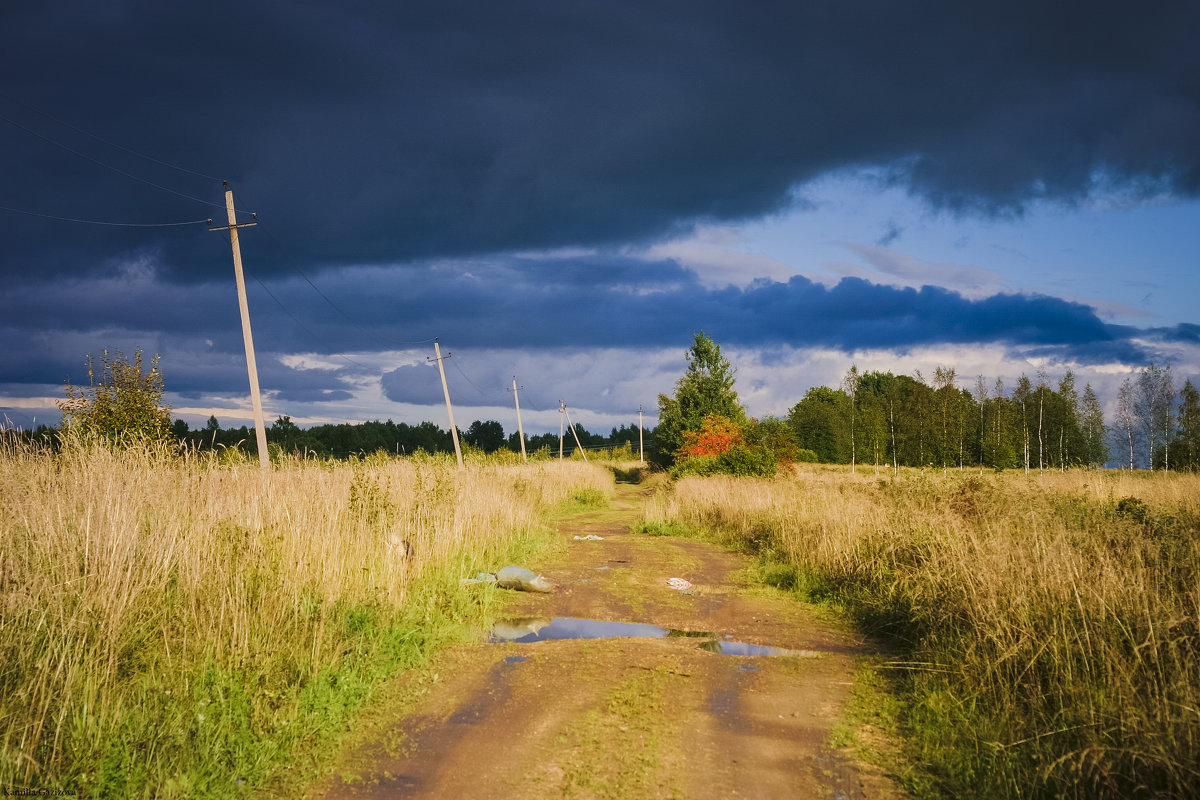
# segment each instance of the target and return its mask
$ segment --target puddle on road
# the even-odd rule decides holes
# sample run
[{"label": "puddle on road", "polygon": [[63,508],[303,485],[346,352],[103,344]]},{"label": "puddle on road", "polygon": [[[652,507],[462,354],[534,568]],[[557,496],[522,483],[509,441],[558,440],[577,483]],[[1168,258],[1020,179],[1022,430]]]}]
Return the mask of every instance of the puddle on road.
[{"label": "puddle on road", "polygon": [[678,630],[647,624],[560,617],[552,619],[531,617],[497,621],[489,633],[488,641],[495,642],[530,643],[541,641],[571,639],[601,639],[634,637],[657,638],[687,638],[704,639],[698,646],[707,651],[721,654],[753,657],[768,656],[818,657],[821,653],[810,650],[792,650],[733,641],[731,637],[708,632]]}]

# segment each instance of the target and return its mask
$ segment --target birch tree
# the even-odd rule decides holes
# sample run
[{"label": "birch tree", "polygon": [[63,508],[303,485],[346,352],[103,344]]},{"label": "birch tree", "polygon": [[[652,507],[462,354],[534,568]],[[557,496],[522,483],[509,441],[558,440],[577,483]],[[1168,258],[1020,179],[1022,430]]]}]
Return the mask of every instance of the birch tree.
[{"label": "birch tree", "polygon": [[1021,406],[1022,426],[1023,456],[1024,469],[1027,474],[1030,468],[1031,443],[1030,438],[1029,411],[1028,407],[1033,391],[1032,385],[1028,377],[1023,374],[1018,379],[1017,386],[1013,393],[1013,399]]},{"label": "birch tree", "polygon": [[975,390],[975,399],[979,407],[980,420],[979,431],[979,444],[978,459],[981,469],[984,463],[984,446],[987,430],[986,421],[986,410],[988,399],[988,388],[983,375],[977,375]]},{"label": "birch tree", "polygon": [[1136,392],[1132,377],[1127,376],[1119,388],[1115,410],[1114,423],[1117,429],[1123,434],[1128,447],[1128,468],[1132,471],[1135,467],[1134,437],[1139,425],[1138,409],[1136,399]]},{"label": "birch tree", "polygon": [[1090,383],[1085,385],[1084,393],[1080,402],[1080,427],[1083,438],[1083,462],[1098,468],[1108,461],[1108,449],[1106,431],[1101,405]]},{"label": "birch tree", "polygon": [[856,467],[856,431],[857,399],[860,381],[860,377],[856,365],[852,364],[843,379],[842,386],[844,392],[849,399],[850,429],[850,450],[852,473]]},{"label": "birch tree", "polygon": [[1147,443],[1147,465],[1152,470],[1156,467],[1160,445],[1162,450],[1162,461],[1164,470],[1169,469],[1169,444],[1173,434],[1175,389],[1169,366],[1161,369],[1152,363],[1140,371],[1137,378],[1135,400],[1138,410],[1138,416]]}]

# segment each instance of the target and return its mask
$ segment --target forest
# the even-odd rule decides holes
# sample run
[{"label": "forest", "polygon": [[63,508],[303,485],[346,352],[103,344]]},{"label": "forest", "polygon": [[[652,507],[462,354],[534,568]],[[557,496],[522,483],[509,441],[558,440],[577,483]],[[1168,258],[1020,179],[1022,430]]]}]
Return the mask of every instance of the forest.
[{"label": "forest", "polygon": [[[286,452],[308,453],[321,457],[343,458],[368,455],[379,450],[401,456],[421,450],[432,453],[454,453],[454,446],[450,431],[428,421],[414,425],[390,420],[318,425],[302,429],[287,416],[281,416],[267,428],[267,443],[277,445]],[[203,428],[190,429],[185,421],[177,419],[172,422],[172,436],[198,449],[238,446],[254,450],[254,431],[252,427],[222,428],[214,415]],[[518,432],[506,434],[500,422],[475,420],[466,430],[458,429],[460,444],[489,454],[504,449],[520,452],[521,444]],[[607,436],[590,432],[576,424],[575,430],[580,442],[586,450],[628,447],[636,454],[639,442],[639,432],[636,425],[613,428]],[[525,437],[525,449],[530,455],[542,450],[558,455],[560,437],[555,431]],[[574,439],[568,430],[562,442],[564,455],[569,455],[577,449]],[[650,446],[649,434],[645,433],[646,447]]]},{"label": "forest", "polygon": [[1195,470],[1200,464],[1200,396],[1189,379],[1178,393],[1170,369],[1151,364],[1126,379],[1119,391],[1113,420],[1106,424],[1100,401],[1089,383],[1080,391],[1069,369],[1055,382],[1043,371],[1032,380],[1023,374],[1009,392],[1002,381],[976,377],[972,392],[959,387],[954,368],[936,368],[932,379],[881,372],[860,373],[852,365],[838,389],[815,386],[790,411],[787,419],[801,446],[816,452],[821,462],[940,468],[982,466],[994,469],[1054,469],[1111,464],[1124,467]]}]

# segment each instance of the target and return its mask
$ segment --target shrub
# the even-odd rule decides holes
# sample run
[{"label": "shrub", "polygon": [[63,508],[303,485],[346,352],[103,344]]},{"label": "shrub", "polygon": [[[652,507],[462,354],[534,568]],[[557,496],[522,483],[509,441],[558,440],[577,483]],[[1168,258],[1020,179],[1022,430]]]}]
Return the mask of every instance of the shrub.
[{"label": "shrub", "polygon": [[742,477],[772,477],[777,473],[778,463],[773,452],[762,447],[736,446],[717,456],[707,456],[693,457],[678,463],[670,470],[670,478],[677,479],[687,476],[707,477],[721,474]]},{"label": "shrub", "polygon": [[719,456],[734,447],[741,446],[744,442],[744,434],[741,425],[723,416],[712,414],[705,417],[699,430],[682,432],[684,443],[675,457],[680,461],[698,457]]},{"label": "shrub", "polygon": [[758,446],[752,447],[736,446],[719,456],[718,461],[722,472],[739,477],[772,477],[777,473],[778,463],[775,453],[764,447]]},{"label": "shrub", "polygon": [[801,463],[819,463],[819,457],[817,453],[809,449],[803,448],[799,448],[795,454],[794,461]]},{"label": "shrub", "polygon": [[719,461],[718,456],[700,456],[678,462],[669,470],[669,476],[674,480],[687,476],[694,476],[705,477],[720,474]]},{"label": "shrub", "polygon": [[140,439],[167,441],[171,435],[169,407],[161,405],[164,389],[162,374],[158,367],[158,355],[151,360],[149,373],[144,371],[142,352],[139,348],[134,354],[132,362],[119,351],[113,354],[104,349],[98,363],[91,353],[85,359],[89,382],[87,386],[66,385],[67,400],[57,402],[64,416],[64,427],[87,436],[96,436],[113,443],[126,443]]}]

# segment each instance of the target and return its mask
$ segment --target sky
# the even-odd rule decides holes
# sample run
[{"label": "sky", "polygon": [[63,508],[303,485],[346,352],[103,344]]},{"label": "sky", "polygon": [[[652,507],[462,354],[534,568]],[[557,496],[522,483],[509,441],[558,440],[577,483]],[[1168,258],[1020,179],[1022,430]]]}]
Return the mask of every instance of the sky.
[{"label": "sky", "polygon": [[750,414],[783,416],[814,385],[836,385],[849,367],[930,376],[937,366],[954,367],[961,388],[1070,370],[1111,408],[1119,382],[1147,364],[1170,365],[1178,381],[1200,379],[1200,47],[1200,3],[888,2],[402,2],[133,3],[66,3],[5,5],[0,21],[0,422],[19,427],[59,423],[65,383],[86,383],[85,356],[105,349],[158,354],[173,415],[196,427],[215,414],[224,426],[253,424],[230,245],[225,225],[225,180],[238,208],[242,254],[267,424],[285,414],[301,425],[374,419],[448,424],[432,341],[438,338],[458,427],[493,418],[515,431],[514,379],[527,433],[559,429],[561,403],[589,431],[654,420],[659,393],[671,394],[696,331],[714,338],[737,370],[737,389]]}]

